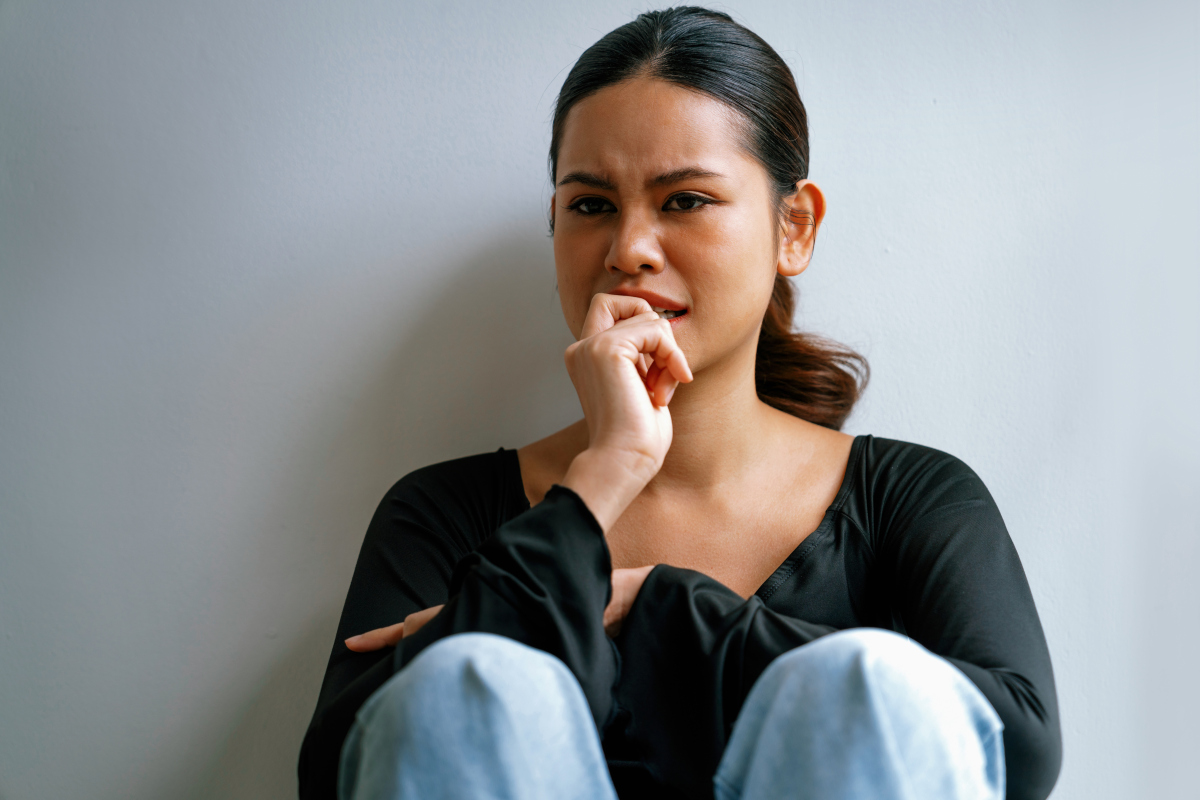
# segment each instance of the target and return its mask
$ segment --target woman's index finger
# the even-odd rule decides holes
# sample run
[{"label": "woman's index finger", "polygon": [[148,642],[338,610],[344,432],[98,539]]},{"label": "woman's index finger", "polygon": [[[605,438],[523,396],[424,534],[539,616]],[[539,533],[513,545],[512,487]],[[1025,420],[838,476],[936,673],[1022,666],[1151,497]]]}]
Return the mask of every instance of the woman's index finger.
[{"label": "woman's index finger", "polygon": [[630,344],[638,351],[640,357],[644,354],[648,365],[652,362],[656,365],[667,370],[680,382],[687,383],[694,379],[685,354],[675,339],[669,323],[660,319],[656,316],[646,319],[644,323],[631,324],[626,335]]},{"label": "woman's index finger", "polygon": [[602,332],[614,326],[617,322],[646,313],[654,313],[650,304],[642,298],[598,293],[593,298],[581,334],[581,338],[586,338]]},{"label": "woman's index finger", "polygon": [[348,649],[357,652],[368,652],[395,645],[404,637],[404,623],[402,622],[387,627],[375,629],[346,639],[345,643]]}]

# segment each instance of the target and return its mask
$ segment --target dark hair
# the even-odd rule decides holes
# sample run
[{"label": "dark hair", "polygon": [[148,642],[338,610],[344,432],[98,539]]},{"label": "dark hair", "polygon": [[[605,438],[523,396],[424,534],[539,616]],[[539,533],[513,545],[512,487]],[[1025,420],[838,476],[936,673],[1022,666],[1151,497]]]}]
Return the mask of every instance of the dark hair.
[{"label": "dark hair", "polygon": [[[556,179],[558,152],[568,111],[581,100],[606,87],[640,75],[661,79],[707,94],[739,112],[745,123],[745,148],[765,168],[771,180],[781,221],[786,211],[785,198],[795,193],[796,182],[807,177],[809,154],[807,118],[790,69],[769,44],[726,14],[700,7],[679,7],[640,14],[634,21],[613,30],[587,49],[573,66],[557,97],[549,156],[551,181]],[[845,346],[820,337],[792,330],[795,299],[791,281],[778,274],[758,340],[755,373],[757,394],[765,403],[795,416],[832,429],[840,429],[866,385],[870,373],[865,358]]]}]

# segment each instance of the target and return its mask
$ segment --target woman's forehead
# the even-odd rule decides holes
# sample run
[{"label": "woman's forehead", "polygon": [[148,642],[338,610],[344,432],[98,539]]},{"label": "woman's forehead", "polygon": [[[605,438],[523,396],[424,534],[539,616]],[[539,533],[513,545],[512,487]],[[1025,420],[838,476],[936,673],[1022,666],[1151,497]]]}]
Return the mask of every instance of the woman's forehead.
[{"label": "woman's forehead", "polygon": [[635,174],[647,178],[683,169],[697,169],[726,176],[758,164],[745,152],[743,120],[738,113],[720,101],[705,94],[659,79],[635,78],[603,89],[579,101],[566,116],[559,148],[557,181],[570,173],[583,172],[615,179],[616,174]]}]

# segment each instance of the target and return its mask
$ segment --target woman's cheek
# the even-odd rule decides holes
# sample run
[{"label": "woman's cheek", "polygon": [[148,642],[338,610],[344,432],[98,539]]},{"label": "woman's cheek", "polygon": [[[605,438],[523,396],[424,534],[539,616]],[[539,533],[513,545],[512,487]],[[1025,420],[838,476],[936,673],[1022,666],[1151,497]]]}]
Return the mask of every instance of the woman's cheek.
[{"label": "woman's cheek", "polygon": [[586,283],[580,281],[573,275],[562,277],[561,275],[558,284],[558,290],[564,318],[574,337],[578,339],[582,331],[590,305],[592,294]]},{"label": "woman's cheek", "polygon": [[746,274],[753,266],[738,262],[724,264],[722,268],[698,277],[694,290],[700,306],[696,319],[697,325],[696,333],[719,349],[751,337],[761,321],[769,303],[773,285],[773,273],[761,282],[747,280]]}]

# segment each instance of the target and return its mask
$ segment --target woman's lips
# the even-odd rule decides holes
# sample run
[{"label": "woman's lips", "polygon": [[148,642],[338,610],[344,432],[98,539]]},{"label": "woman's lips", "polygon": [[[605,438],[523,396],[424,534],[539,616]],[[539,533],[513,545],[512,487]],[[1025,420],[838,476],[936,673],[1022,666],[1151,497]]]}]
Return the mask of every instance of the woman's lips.
[{"label": "woman's lips", "polygon": [[671,320],[681,317],[687,313],[687,309],[668,309],[656,306],[652,306],[653,311],[661,318]]},{"label": "woman's lips", "polygon": [[611,294],[639,298],[644,300],[657,312],[662,316],[661,311],[686,313],[686,305],[663,295],[642,288],[624,287],[617,287],[607,292]]},{"label": "woman's lips", "polygon": [[[675,311],[664,313],[655,309],[660,318],[667,319],[672,328],[676,327],[687,316],[688,312],[686,309],[682,311],[674,312]],[[667,316],[667,313],[675,314],[675,316]]]}]

